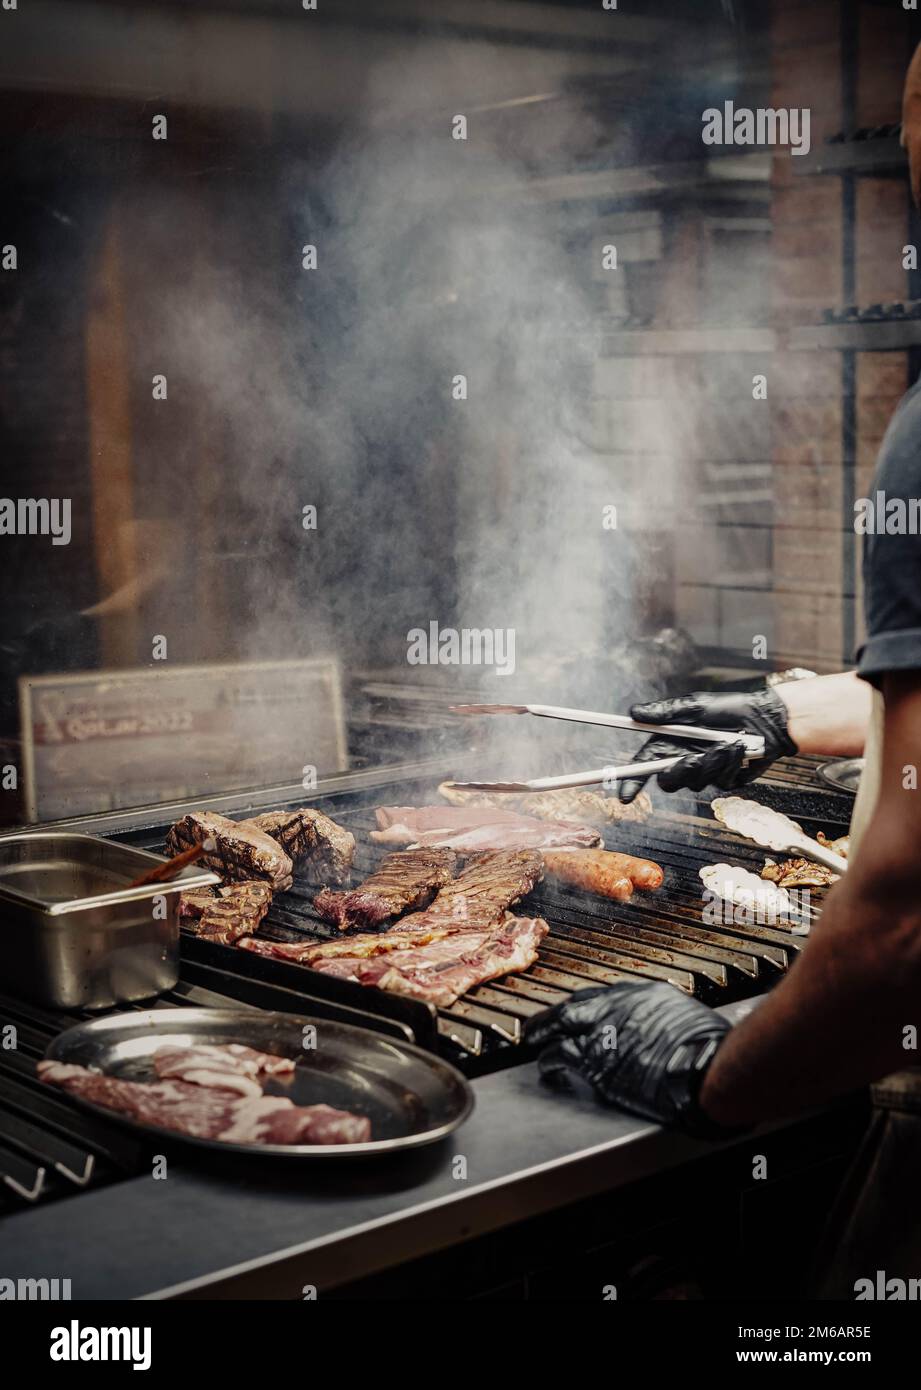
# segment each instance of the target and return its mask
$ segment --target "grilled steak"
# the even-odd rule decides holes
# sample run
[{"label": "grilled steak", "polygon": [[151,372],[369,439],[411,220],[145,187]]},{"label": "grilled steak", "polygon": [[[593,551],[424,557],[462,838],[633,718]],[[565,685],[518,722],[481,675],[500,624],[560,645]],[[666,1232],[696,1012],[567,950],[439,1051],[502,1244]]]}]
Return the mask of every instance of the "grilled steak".
[{"label": "grilled steak", "polygon": [[387,844],[412,843],[429,847],[447,847],[467,851],[514,848],[593,847],[601,844],[601,837],[597,831],[587,826],[565,821],[550,822],[500,809],[469,807],[434,806],[421,808],[405,807],[378,807],[376,813],[379,830],[370,832],[372,840]]},{"label": "grilled steak", "polygon": [[250,823],[237,823],[213,812],[194,812],[186,815],[172,826],[166,837],[167,854],[174,855],[211,837],[215,842],[215,849],[202,857],[204,863],[227,880],[259,879],[267,881],[275,891],[291,886],[292,864],[275,840]]},{"label": "grilled steak", "polygon": [[429,908],[406,916],[391,930],[381,933],[362,934],[332,942],[313,941],[288,943],[249,938],[240,941],[239,946],[258,954],[302,963],[316,969],[325,969],[336,959],[366,959],[431,944],[460,933],[467,935],[474,931],[488,931],[494,928],[510,905],[529,892],[542,877],[543,867],[541,856],[532,850],[490,852],[480,855],[456,878],[442,888]]},{"label": "grilled steak", "polygon": [[235,1095],[227,1089],[174,1080],[146,1083],[124,1080],[81,1067],[52,1061],[40,1061],[37,1068],[40,1079],[89,1102],[126,1115],[140,1123],[183,1133],[195,1137],[250,1144],[323,1144],[364,1142],[371,1137],[369,1119],[321,1104],[304,1107],[295,1106],[287,1097]]},{"label": "grilled steak", "polygon": [[355,840],[353,835],[320,811],[310,808],[299,808],[291,811],[269,812],[253,818],[245,823],[268,835],[278,843],[309,883],[327,883],[342,884],[347,880],[355,852]]},{"label": "grilled steak", "polygon": [[533,793],[488,792],[456,788],[449,782],[439,785],[438,792],[452,805],[469,807],[506,809],[552,821],[572,819],[594,825],[622,822],[645,822],[652,812],[652,803],[647,793],[641,791],[631,804],[626,805],[613,796],[582,788],[565,788]]},{"label": "grilled steak", "polygon": [[445,849],[419,849],[393,853],[387,856],[379,867],[359,887],[348,892],[337,892],[325,888],[315,896],[313,907],[320,915],[343,930],[352,927],[374,928],[407,912],[425,907],[439,888],[448,883],[454,873],[456,857],[453,851]]},{"label": "grilled steak", "polygon": [[543,877],[544,865],[541,854],[531,849],[513,849],[481,852],[472,857],[460,874],[441,889],[428,909],[404,919],[402,926],[417,930],[428,924],[441,925],[448,921],[457,928],[490,927],[496,924],[511,905],[532,891]]},{"label": "grilled steak", "polygon": [[181,894],[179,908],[180,921],[193,928],[196,935],[227,945],[232,944],[241,936],[255,932],[268,911],[272,898],[272,890],[266,882],[250,880],[212,889],[194,890]]},{"label": "grilled steak", "polygon": [[218,901],[223,890],[213,887],[206,887],[201,889],[189,890],[180,894],[178,910],[179,919],[183,924],[200,919],[206,910]]},{"label": "grilled steak", "polygon": [[296,1066],[293,1060],[272,1054],[267,1054],[245,1046],[236,1044],[222,1045],[194,1044],[187,1047],[168,1045],[159,1048],[152,1058],[158,1080],[177,1080],[191,1084],[233,1091],[241,1095],[261,1095],[263,1089],[256,1078],[291,1074]]}]

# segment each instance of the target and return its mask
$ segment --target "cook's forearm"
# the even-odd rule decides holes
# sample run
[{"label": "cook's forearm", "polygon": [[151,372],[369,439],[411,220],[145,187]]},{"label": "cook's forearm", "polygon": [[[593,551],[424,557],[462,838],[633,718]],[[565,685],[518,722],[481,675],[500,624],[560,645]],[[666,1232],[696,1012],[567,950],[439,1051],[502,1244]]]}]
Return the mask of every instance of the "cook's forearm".
[{"label": "cook's forearm", "polygon": [[748,1124],[798,1113],[909,1064],[918,1056],[903,1049],[906,1025],[917,1024],[921,982],[916,946],[918,909],[897,893],[848,885],[846,878],[829,896],[820,923],[795,966],[758,1009],[736,1027],[718,1051],[701,1091],[701,1103],[714,1120],[731,1125]]},{"label": "cook's forearm", "polygon": [[842,757],[860,756],[863,752],[866,734],[870,718],[872,690],[854,671],[787,682],[776,687],[777,693],[788,707],[788,726],[790,735],[801,753]]}]

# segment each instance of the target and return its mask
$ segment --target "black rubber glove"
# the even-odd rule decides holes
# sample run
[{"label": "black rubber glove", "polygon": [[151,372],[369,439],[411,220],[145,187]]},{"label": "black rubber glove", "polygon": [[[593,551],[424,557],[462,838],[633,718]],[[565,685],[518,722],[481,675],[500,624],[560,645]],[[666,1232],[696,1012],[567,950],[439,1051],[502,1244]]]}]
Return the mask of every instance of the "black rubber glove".
[{"label": "black rubber glove", "polygon": [[730,1026],[722,1016],[665,982],[624,981],[609,987],[577,991],[565,1002],[531,1019],[525,1028],[525,1042],[542,1049],[539,1061],[542,1080],[565,1088],[573,1071],[591,1084],[602,1099],[625,1109],[700,1138],[722,1138],[737,1133],[713,1123],[699,1107],[698,1094],[706,1070]]},{"label": "black rubber glove", "polygon": [[[796,753],[797,748],[788,731],[788,709],[772,687],[754,692],[717,694],[704,692],[631,706],[631,718],[655,724],[676,723],[739,731],[762,736],[765,744],[765,755],[743,767],[743,749],[737,744],[674,742],[664,736],[652,736],[633,759],[644,762],[677,754],[687,754],[675,766],[657,775],[659,786],[668,793],[683,788],[698,790],[710,785],[725,789],[733,789],[747,784],[763,774],[778,758]],[[626,804],[633,800],[649,778],[637,777],[621,782],[617,797]]]}]

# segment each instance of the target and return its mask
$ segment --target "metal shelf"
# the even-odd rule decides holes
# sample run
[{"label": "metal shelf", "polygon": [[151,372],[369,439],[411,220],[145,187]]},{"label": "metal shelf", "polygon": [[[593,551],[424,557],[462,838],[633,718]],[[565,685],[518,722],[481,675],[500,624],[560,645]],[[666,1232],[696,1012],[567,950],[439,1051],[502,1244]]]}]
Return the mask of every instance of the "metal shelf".
[{"label": "metal shelf", "polygon": [[657,356],[705,354],[772,353],[778,348],[778,335],[775,329],[767,327],[733,326],[708,326],[704,328],[612,330],[605,332],[602,343],[602,355],[607,357],[624,356]]},{"label": "metal shelf", "polygon": [[906,319],[798,326],[787,333],[784,345],[793,350],[906,351],[910,348],[921,344],[921,319]]},{"label": "metal shelf", "polygon": [[848,174],[863,176],[875,176],[904,175],[907,165],[907,154],[900,144],[898,135],[884,138],[842,141],[823,145],[806,155],[791,161],[794,172],[801,177],[821,175],[838,176]]},{"label": "metal shelf", "polygon": [[906,319],[856,321],[858,322],[805,324],[779,329],[767,327],[709,327],[693,329],[659,329],[607,331],[602,341],[602,357],[623,357],[750,354],[763,355],[780,351],[906,351],[921,344],[921,319]]}]

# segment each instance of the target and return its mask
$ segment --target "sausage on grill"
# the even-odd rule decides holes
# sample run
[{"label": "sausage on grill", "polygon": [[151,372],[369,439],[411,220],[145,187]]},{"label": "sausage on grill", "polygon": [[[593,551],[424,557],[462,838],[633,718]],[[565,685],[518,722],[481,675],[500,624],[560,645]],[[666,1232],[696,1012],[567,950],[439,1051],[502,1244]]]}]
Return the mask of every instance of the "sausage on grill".
[{"label": "sausage on grill", "polygon": [[623,901],[631,896],[634,886],[647,890],[658,888],[662,884],[664,876],[662,868],[654,862],[615,852],[591,849],[579,850],[544,851],[543,856],[547,872],[563,883],[603,896]]}]

